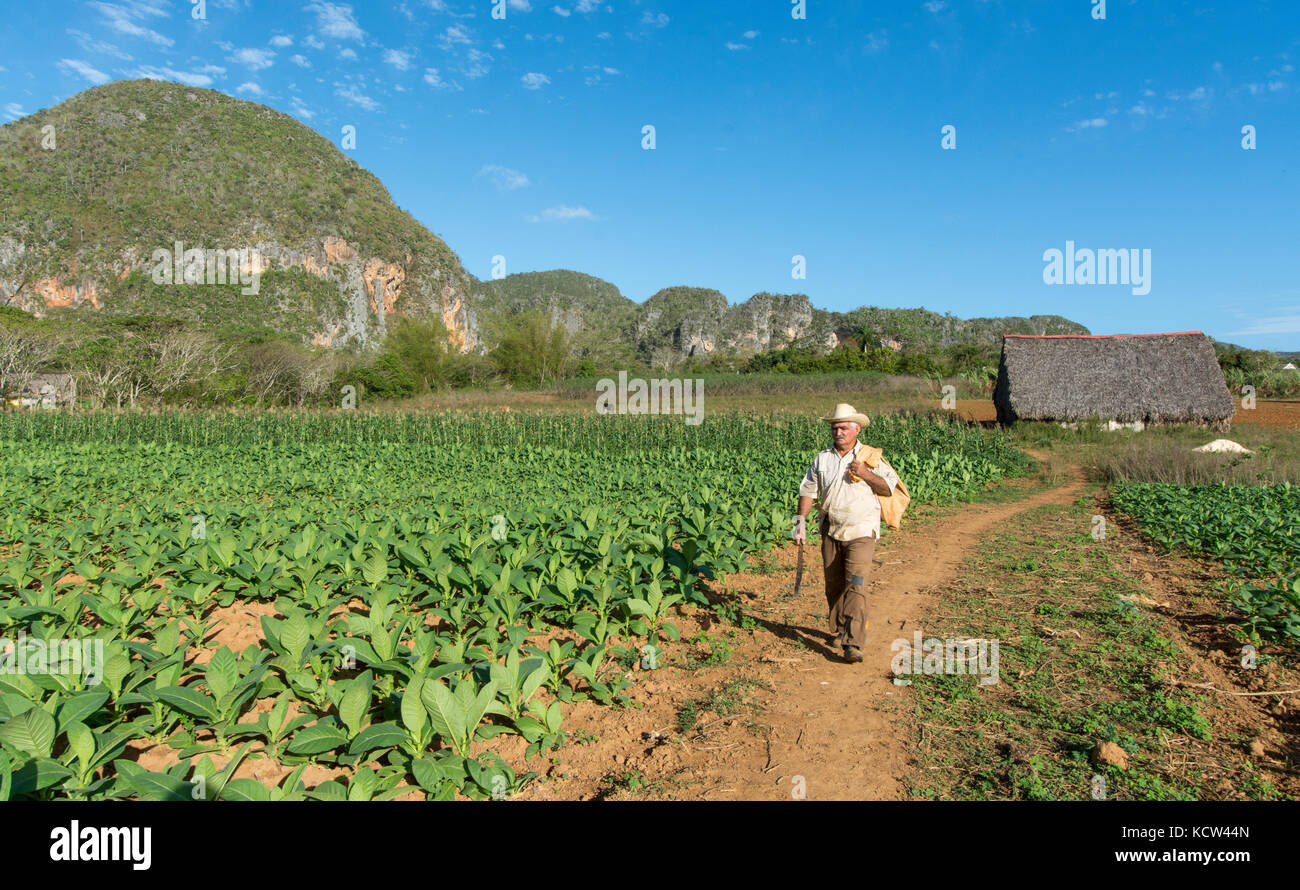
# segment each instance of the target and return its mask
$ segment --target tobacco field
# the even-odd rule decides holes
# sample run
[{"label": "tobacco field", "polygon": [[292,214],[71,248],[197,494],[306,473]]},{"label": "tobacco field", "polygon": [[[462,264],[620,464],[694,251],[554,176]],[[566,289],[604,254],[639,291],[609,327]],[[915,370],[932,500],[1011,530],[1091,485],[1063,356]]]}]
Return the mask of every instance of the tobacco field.
[{"label": "tobacco field", "polygon": [[[0,424],[0,768],[0,799],[372,800],[416,793],[430,799],[507,798],[532,778],[528,760],[565,744],[565,705],[585,699],[619,708],[640,673],[623,666],[677,640],[674,615],[704,603],[703,581],[748,567],[754,557],[789,538],[799,479],[827,436],[816,420],[712,416],[699,428],[666,417],[342,414],[184,415],[12,415]],[[920,504],[960,500],[1027,466],[1001,434],[921,418],[880,418],[862,437],[883,449]],[[219,611],[241,603],[269,604],[259,644],[237,651],[214,643]],[[100,674],[56,671],[33,655],[84,639],[103,644]],[[294,768],[274,787],[235,773],[260,758]],[[132,753],[155,744],[175,749],[175,766],[159,773],[140,767]],[[526,739],[528,756],[508,764],[484,745],[502,732]],[[338,777],[307,787],[302,773],[312,763],[335,769]]]},{"label": "tobacco field", "polygon": [[1115,483],[1110,496],[1114,507],[1136,519],[1146,534],[1169,549],[1189,552],[1221,562],[1234,578],[1227,589],[1239,621],[1255,636],[1264,633],[1300,644],[1300,528],[1295,521],[1300,514],[1300,487],[1292,485],[1213,485],[1183,486],[1161,483]]}]

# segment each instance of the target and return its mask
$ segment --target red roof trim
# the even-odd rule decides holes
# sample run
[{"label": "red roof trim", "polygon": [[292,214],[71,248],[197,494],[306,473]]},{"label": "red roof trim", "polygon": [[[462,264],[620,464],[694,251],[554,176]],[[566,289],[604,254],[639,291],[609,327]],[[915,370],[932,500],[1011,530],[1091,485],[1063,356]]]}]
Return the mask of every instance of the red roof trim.
[{"label": "red roof trim", "polygon": [[1185,331],[1181,332],[1137,334],[1102,335],[1076,335],[1072,334],[1062,335],[1027,335],[1005,334],[1003,338],[1042,339],[1110,339],[1136,337],[1182,336],[1198,334],[1203,335],[1203,331]]}]

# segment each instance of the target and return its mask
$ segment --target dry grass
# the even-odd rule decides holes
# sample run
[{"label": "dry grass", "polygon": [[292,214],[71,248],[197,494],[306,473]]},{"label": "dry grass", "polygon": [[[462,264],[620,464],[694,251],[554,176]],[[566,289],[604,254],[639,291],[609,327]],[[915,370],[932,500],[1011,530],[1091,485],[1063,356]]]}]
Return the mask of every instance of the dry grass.
[{"label": "dry grass", "polygon": [[1249,455],[1198,453],[1194,449],[1222,436],[1216,433],[1192,426],[1153,427],[1139,433],[1127,431],[1106,432],[1084,425],[1073,431],[1050,424],[1018,425],[1013,433],[1018,445],[1044,450],[1051,458],[1083,465],[1092,479],[1108,483],[1116,481],[1159,482],[1179,484],[1261,484],[1300,483],[1300,438],[1288,431],[1254,426],[1238,426],[1228,437],[1256,453]]}]

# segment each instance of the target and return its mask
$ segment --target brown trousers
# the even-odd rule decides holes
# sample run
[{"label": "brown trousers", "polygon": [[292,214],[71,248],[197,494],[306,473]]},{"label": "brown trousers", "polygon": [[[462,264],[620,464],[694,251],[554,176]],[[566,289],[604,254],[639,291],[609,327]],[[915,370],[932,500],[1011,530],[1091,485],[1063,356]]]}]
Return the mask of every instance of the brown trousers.
[{"label": "brown trousers", "polygon": [[829,630],[838,635],[837,644],[863,648],[866,642],[868,619],[867,585],[870,575],[877,538],[868,536],[845,542],[831,538],[827,533],[827,523],[824,519],[820,527],[826,597],[829,609]]}]

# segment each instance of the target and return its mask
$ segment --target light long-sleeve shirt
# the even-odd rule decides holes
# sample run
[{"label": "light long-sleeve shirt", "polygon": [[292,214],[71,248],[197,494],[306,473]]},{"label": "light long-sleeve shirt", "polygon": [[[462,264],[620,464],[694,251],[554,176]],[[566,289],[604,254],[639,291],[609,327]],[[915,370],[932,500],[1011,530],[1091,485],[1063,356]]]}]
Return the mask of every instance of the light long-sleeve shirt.
[{"label": "light long-sleeve shirt", "polygon": [[[821,501],[821,508],[829,522],[827,533],[836,540],[849,541],[864,537],[880,537],[881,511],[879,497],[865,481],[851,482],[848,467],[858,459],[857,454],[864,446],[860,440],[849,453],[841,457],[833,446],[818,453],[801,483],[798,494],[802,497],[814,497]],[[880,466],[871,470],[886,482],[892,493],[900,479],[890,465],[882,459]]]}]

